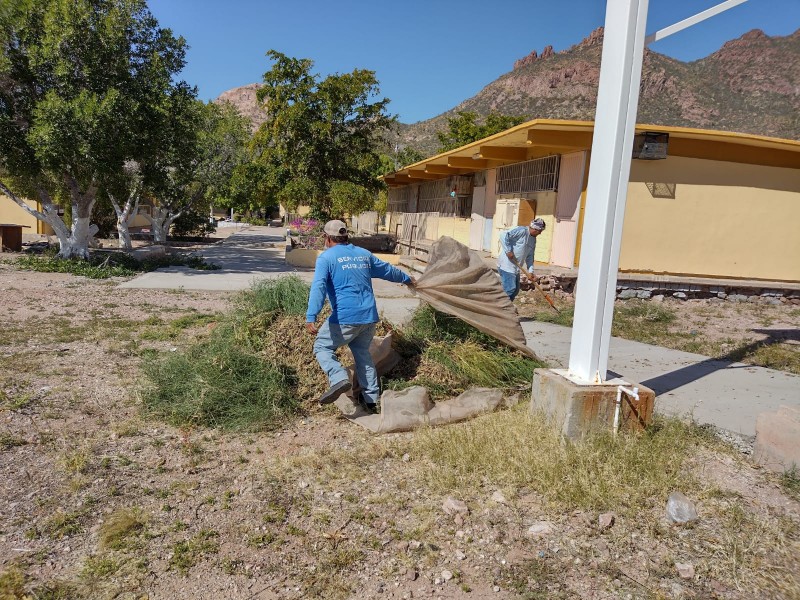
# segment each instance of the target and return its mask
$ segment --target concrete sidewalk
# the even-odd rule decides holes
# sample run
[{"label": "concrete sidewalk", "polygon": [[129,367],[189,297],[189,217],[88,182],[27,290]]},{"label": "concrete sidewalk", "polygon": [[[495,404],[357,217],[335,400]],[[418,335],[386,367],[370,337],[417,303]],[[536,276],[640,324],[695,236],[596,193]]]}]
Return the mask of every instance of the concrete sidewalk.
[{"label": "concrete sidewalk", "polygon": [[[782,405],[800,408],[800,376],[778,371],[712,359],[702,356],[612,337],[610,346],[609,369],[625,379],[648,386],[656,392],[656,412],[672,415],[690,415],[700,424],[708,423],[745,436],[754,436],[757,414],[767,411],[776,411]],[[222,243],[198,252],[208,261],[218,264],[222,269],[215,271],[198,271],[182,267],[168,268],[144,274],[119,286],[127,288],[145,288],[230,291],[246,289],[256,280],[293,274],[310,283],[313,270],[293,268],[284,261],[284,230],[280,228],[249,227],[232,235]],[[567,366],[572,328],[545,323],[523,320],[523,328],[529,346],[552,367],[563,368]],[[419,303],[406,286],[373,280],[379,311],[387,319],[398,324],[406,322]]]},{"label": "concrete sidewalk", "polygon": [[[612,337],[609,354],[609,370],[627,380],[650,387],[656,394],[655,412],[670,415],[690,415],[699,424],[712,424],[720,428],[747,436],[754,436],[757,415],[767,411],[775,412],[782,405],[800,408],[800,376],[765,368],[714,359],[699,355]],[[522,325],[529,346],[553,368],[567,368],[572,328],[533,321],[523,321]]]}]

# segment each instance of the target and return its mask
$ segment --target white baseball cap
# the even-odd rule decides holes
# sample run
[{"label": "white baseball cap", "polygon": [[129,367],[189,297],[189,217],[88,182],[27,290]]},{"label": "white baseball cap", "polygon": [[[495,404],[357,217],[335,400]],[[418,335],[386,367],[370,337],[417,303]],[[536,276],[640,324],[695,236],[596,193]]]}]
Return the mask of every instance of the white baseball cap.
[{"label": "white baseball cap", "polygon": [[344,236],[348,234],[347,227],[343,221],[339,220],[331,220],[326,223],[323,229],[324,233],[330,236],[338,237],[339,236]]}]

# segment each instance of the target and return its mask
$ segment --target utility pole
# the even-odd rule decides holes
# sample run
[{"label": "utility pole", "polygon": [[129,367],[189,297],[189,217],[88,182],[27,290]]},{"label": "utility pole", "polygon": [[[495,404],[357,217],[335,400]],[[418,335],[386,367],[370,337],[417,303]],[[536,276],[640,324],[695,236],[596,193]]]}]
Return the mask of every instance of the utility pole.
[{"label": "utility pole", "polygon": [[642,62],[645,44],[664,38],[742,3],[747,0],[729,0],[687,19],[645,37],[649,0],[607,0],[601,67],[584,225],[581,244],[579,275],[570,352],[568,377],[577,383],[596,384],[606,381],[610,337],[621,243],[641,78]]}]

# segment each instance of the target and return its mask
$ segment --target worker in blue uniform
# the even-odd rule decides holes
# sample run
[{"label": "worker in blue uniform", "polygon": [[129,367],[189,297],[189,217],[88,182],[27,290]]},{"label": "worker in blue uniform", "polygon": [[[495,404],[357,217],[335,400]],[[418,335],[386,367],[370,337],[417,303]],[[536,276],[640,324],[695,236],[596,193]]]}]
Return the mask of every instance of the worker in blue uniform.
[{"label": "worker in blue uniform", "polygon": [[[338,219],[326,223],[324,229],[326,250],[318,257],[311,287],[306,319],[306,328],[309,333],[317,335],[314,345],[315,357],[328,377],[330,387],[319,399],[320,404],[330,404],[351,388],[348,376],[335,354],[339,347],[347,345],[353,354],[356,376],[362,389],[360,401],[367,411],[375,412],[379,394],[378,376],[369,349],[379,318],[371,278],[377,278],[414,287],[414,280],[401,270],[379,259],[367,250],[353,245],[349,241],[346,224]],[[318,329],[316,321],[327,296],[333,313]]]}]

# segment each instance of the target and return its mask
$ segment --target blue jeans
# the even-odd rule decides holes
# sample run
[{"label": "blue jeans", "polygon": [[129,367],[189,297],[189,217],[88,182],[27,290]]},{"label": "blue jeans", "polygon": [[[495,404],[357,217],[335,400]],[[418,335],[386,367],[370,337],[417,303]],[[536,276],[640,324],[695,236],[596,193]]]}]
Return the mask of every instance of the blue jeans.
[{"label": "blue jeans", "polygon": [[520,274],[507,272],[501,269],[497,269],[500,276],[502,286],[504,291],[509,297],[512,302],[520,291]]},{"label": "blue jeans", "polygon": [[355,325],[336,324],[327,319],[320,329],[313,347],[316,359],[328,377],[331,386],[348,379],[347,371],[343,368],[335,354],[335,350],[344,345],[348,345],[354,357],[356,377],[362,389],[362,395],[367,403],[377,403],[379,396],[379,386],[376,368],[369,352],[369,348],[375,333],[376,327],[375,323]]}]

